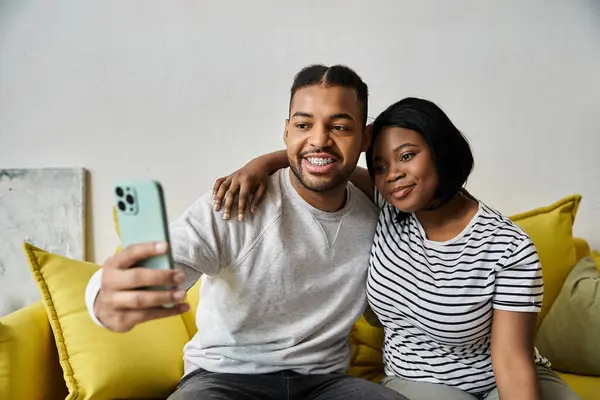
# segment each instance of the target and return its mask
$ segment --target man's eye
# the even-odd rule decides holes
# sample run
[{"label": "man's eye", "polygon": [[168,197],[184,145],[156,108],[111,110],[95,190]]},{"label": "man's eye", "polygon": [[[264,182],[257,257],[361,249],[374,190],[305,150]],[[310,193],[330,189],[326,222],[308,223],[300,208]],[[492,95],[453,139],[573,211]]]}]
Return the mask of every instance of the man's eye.
[{"label": "man's eye", "polygon": [[406,153],[401,156],[401,161],[408,161],[414,157],[414,153]]},{"label": "man's eye", "polygon": [[348,129],[347,127],[340,125],[334,125],[332,128],[332,130],[337,131],[347,131]]},{"label": "man's eye", "polygon": [[308,124],[304,123],[298,123],[294,126],[296,126],[296,128],[303,130],[308,128]]}]

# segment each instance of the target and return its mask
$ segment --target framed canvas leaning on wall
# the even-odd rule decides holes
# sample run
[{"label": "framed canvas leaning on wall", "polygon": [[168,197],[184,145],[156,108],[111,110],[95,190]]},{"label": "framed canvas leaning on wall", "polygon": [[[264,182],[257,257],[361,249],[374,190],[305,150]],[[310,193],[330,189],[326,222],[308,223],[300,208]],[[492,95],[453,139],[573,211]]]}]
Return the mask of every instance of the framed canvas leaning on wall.
[{"label": "framed canvas leaning on wall", "polygon": [[53,253],[76,259],[85,259],[85,221],[86,217],[85,196],[86,187],[85,180],[86,172],[84,168],[41,168],[39,169],[0,169],[0,318],[5,315],[39,300],[40,296],[22,250],[22,243],[27,242]]}]

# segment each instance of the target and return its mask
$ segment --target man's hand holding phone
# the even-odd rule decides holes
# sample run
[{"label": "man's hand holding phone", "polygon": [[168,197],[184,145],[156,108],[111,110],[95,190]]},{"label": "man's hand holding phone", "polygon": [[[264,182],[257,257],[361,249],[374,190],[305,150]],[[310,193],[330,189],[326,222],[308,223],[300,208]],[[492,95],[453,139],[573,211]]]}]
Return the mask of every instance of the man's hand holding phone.
[{"label": "man's hand holding phone", "polygon": [[[177,315],[189,311],[189,304],[180,302],[185,298],[186,292],[179,286],[184,282],[185,276],[183,272],[174,270],[143,268],[143,261],[153,256],[160,255],[167,252],[168,246],[165,242],[154,243],[150,242],[131,245],[108,259],[103,265],[101,288],[94,304],[94,313],[104,326],[113,331],[120,332],[125,332],[130,330],[139,323],[155,319]],[[152,290],[146,288],[156,286],[170,286],[173,290]],[[166,304],[176,304],[172,307],[166,308]]]}]

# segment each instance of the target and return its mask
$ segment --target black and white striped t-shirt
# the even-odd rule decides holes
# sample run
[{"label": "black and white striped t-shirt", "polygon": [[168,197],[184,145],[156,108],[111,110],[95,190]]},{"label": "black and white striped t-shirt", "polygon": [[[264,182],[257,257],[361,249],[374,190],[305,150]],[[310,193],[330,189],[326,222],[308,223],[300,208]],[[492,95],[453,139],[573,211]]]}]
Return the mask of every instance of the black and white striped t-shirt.
[{"label": "black and white striped t-shirt", "polygon": [[[386,375],[417,381],[446,384],[471,393],[484,392],[495,387],[491,358],[491,325],[493,309],[521,312],[540,312],[543,293],[542,271],[536,250],[528,235],[506,217],[480,202],[478,211],[466,228],[454,238],[445,242],[428,241],[421,225],[413,214],[406,214],[403,219],[398,219],[399,212],[377,195],[381,211],[371,254],[367,292],[370,305],[384,327],[385,335],[383,354]],[[535,350],[536,363],[548,365],[548,361]]]}]

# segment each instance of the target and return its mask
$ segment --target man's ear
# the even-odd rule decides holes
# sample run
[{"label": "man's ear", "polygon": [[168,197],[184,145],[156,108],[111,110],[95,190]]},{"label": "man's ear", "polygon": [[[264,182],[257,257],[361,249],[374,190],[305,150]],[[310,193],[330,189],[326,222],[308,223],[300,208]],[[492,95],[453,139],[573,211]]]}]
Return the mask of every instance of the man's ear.
[{"label": "man's ear", "polygon": [[372,124],[368,124],[365,128],[363,134],[362,141],[362,145],[361,152],[366,152],[370,146],[371,144],[372,131],[373,127]]},{"label": "man's ear", "polygon": [[288,132],[289,123],[289,119],[286,119],[285,122],[284,131],[284,135],[283,140],[284,138],[284,144],[288,145],[287,144]]}]

